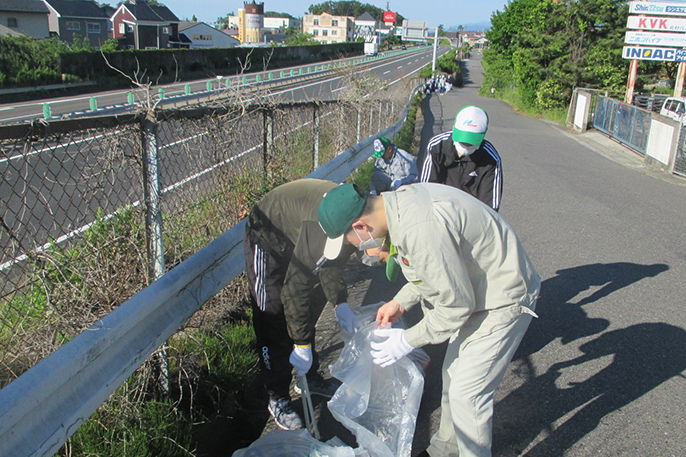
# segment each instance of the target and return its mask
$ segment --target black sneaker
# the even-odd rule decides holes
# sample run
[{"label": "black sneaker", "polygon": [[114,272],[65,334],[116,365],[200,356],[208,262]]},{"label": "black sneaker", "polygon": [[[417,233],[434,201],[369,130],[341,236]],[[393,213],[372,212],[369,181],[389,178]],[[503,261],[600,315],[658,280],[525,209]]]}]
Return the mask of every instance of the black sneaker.
[{"label": "black sneaker", "polygon": [[[312,378],[308,377],[308,386],[310,391],[310,395],[316,395],[327,398],[332,398],[335,393],[341,384],[336,379],[324,379],[323,377],[315,375]],[[301,394],[301,390],[296,382],[294,389],[296,393]]]},{"label": "black sneaker", "polygon": [[285,430],[297,430],[303,428],[302,420],[298,414],[293,408],[289,398],[283,397],[284,398],[275,399],[271,398],[269,399],[268,410],[273,417],[278,427]]}]

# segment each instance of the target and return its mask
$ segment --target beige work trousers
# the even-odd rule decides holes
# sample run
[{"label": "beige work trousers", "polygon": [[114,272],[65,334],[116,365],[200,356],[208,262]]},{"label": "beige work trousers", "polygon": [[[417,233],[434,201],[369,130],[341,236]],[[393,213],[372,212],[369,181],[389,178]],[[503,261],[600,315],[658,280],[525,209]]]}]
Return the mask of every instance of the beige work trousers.
[{"label": "beige work trousers", "polygon": [[530,308],[516,305],[496,310],[474,313],[456,335],[450,340],[443,365],[442,373],[443,387],[439,430],[435,433],[427,450],[432,457],[491,457],[492,421],[495,391],[505,374],[508,366],[532,319],[535,302]]}]

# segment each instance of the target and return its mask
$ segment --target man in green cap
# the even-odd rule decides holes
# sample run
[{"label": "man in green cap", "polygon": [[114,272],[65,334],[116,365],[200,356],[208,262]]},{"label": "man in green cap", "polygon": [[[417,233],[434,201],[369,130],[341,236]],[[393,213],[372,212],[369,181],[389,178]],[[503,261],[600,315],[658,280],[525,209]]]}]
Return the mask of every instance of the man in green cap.
[{"label": "man in green cap", "polygon": [[386,137],[379,137],[374,142],[374,150],[373,157],[376,158],[374,169],[371,179],[370,188],[370,194],[377,195],[382,192],[396,190],[401,186],[419,181],[419,175],[415,160],[409,153],[399,148]]},{"label": "man in green cap", "polygon": [[485,137],[489,122],[488,115],[482,108],[475,106],[465,106],[457,113],[453,129],[435,136],[429,140],[426,156],[422,165],[421,182],[433,182],[445,184],[455,187],[471,195],[498,212],[502,195],[502,166],[500,157],[495,147]]},{"label": "man in green cap", "polygon": [[272,190],[256,204],[247,219],[244,244],[247,276],[252,299],[253,321],[264,385],[269,397],[268,410],[280,428],[291,430],[302,428],[301,418],[292,406],[289,392],[293,367],[299,376],[307,376],[311,394],[331,397],[338,385],[318,374],[318,357],[314,348],[315,324],[326,302],[331,303],[341,326],[351,333],[358,323],[347,302],[347,289],[343,275],[346,260],[354,250],[350,245],[335,261],[327,262],[322,255],[327,238],[317,220],[317,212],[324,195],[338,185],[333,182],[315,179],[302,179],[282,185]]},{"label": "man in green cap", "polygon": [[[326,257],[333,260],[348,244],[363,250],[381,246],[381,240],[390,239],[397,252],[398,263],[407,282],[394,298],[380,307],[376,319],[378,326],[371,344],[374,363],[384,368],[391,365],[417,347],[449,341],[443,365],[443,390],[440,427],[423,456],[491,456],[492,419],[495,391],[532,318],[540,288],[540,279],[514,230],[499,214],[466,193],[449,186],[431,183],[418,183],[376,196],[368,196],[352,184],[339,186],[329,191],[319,206],[319,222],[328,237],[325,250]],[[390,327],[405,311],[422,302],[423,319],[407,330]]]}]

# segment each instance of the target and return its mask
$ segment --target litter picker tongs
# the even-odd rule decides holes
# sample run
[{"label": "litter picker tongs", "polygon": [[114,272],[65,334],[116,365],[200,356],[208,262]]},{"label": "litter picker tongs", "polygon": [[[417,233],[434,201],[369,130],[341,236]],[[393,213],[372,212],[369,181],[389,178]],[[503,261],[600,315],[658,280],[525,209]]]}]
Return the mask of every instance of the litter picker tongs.
[{"label": "litter picker tongs", "polygon": [[320,435],[317,426],[316,419],[314,413],[314,409],[308,383],[306,376],[298,376],[298,386],[300,387],[306,426],[315,439],[320,440]]}]

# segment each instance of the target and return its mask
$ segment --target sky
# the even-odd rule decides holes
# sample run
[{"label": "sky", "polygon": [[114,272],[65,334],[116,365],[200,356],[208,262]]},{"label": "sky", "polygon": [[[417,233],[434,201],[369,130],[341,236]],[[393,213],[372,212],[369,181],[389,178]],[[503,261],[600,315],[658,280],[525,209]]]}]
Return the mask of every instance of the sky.
[{"label": "sky", "polygon": [[[471,24],[482,24],[482,27],[489,25],[491,14],[496,10],[503,10],[508,0],[482,0],[478,1],[456,0],[446,0],[418,2],[414,0],[393,0],[388,2],[391,10],[400,13],[407,19],[427,21],[430,28],[442,24],[447,31],[450,27]],[[237,0],[158,0],[163,4],[167,6],[180,20],[190,19],[195,15],[199,21],[214,23],[218,17],[226,15],[230,12],[236,13],[238,9],[243,7],[243,1]],[[323,3],[323,0],[316,1],[306,0],[257,0],[264,1],[265,11],[273,11],[289,13],[295,17],[301,17],[308,9],[310,5]],[[362,3],[368,3],[386,10],[387,1],[367,0],[358,0]]]}]

